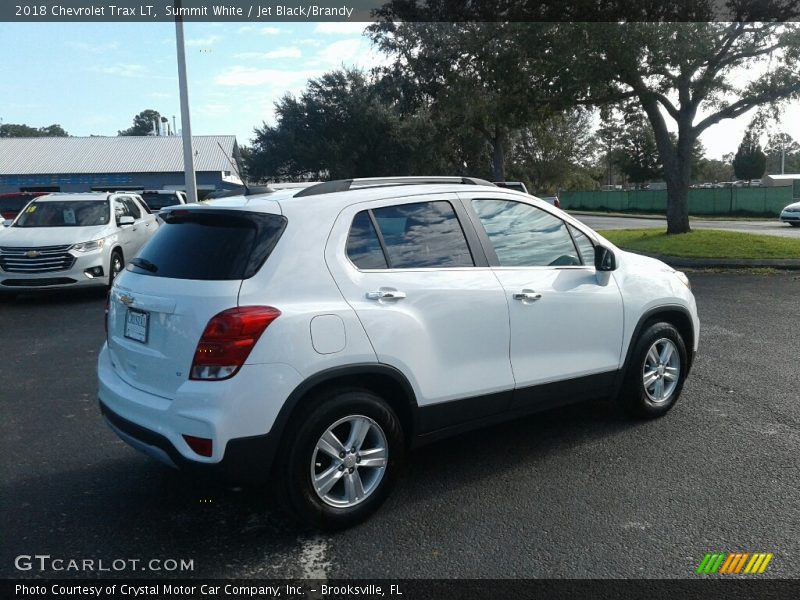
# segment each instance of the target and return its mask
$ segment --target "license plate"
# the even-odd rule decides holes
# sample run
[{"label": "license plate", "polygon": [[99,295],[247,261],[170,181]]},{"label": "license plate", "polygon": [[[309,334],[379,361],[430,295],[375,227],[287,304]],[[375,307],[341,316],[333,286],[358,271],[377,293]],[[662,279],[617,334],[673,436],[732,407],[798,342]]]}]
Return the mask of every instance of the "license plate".
[{"label": "license plate", "polygon": [[143,343],[147,343],[148,335],[149,313],[140,310],[128,308],[126,314],[124,332],[124,337]]}]

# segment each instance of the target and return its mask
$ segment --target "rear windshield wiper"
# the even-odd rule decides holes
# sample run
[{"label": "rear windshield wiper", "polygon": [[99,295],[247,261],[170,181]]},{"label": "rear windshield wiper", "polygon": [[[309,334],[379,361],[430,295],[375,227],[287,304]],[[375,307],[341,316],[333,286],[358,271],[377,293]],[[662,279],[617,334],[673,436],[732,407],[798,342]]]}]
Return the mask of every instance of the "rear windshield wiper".
[{"label": "rear windshield wiper", "polygon": [[138,258],[134,258],[129,262],[133,265],[147,271],[155,273],[159,269],[156,265],[146,259],[136,257]]}]

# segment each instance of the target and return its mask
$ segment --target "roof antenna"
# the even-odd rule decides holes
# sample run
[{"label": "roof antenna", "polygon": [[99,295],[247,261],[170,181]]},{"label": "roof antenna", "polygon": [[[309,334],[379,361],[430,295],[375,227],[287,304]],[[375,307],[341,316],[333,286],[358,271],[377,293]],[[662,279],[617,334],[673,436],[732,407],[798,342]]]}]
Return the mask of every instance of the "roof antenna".
[{"label": "roof antenna", "polygon": [[235,173],[242,183],[242,184],[245,189],[245,195],[249,195],[250,189],[247,184],[245,180],[242,176],[237,165],[227,153],[218,140],[217,144],[232,167]]}]

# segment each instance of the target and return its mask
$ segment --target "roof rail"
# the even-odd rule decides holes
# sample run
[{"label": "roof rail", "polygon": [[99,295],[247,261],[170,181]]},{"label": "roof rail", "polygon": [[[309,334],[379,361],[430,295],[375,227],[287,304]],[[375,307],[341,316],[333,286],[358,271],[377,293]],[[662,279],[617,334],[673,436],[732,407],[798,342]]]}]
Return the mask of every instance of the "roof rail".
[{"label": "roof rail", "polygon": [[303,189],[293,196],[294,198],[319,195],[364,188],[406,185],[431,184],[457,184],[495,186],[490,182],[479,178],[455,176],[411,176],[409,177],[386,177],[349,179],[337,180],[320,183]]}]

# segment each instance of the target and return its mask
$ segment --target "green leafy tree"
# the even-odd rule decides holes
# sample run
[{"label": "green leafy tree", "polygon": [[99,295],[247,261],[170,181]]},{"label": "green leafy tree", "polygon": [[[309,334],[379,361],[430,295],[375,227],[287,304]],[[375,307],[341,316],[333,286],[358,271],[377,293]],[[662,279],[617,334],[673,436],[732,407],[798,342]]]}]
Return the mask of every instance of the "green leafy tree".
[{"label": "green leafy tree", "polygon": [[[578,176],[590,163],[595,150],[595,141],[592,129],[592,113],[584,109],[574,109],[536,122],[513,133],[509,157],[509,174],[513,180],[522,180],[531,191],[552,194],[559,190],[574,185],[582,179]],[[584,174],[582,180],[591,184],[589,176]]]},{"label": "green leafy tree", "polygon": [[484,22],[424,22],[402,21],[397,18],[415,11],[413,3],[391,2],[381,14],[381,21],[368,29],[373,40],[381,50],[395,57],[395,63],[384,70],[384,76],[395,81],[395,88],[400,91],[398,102],[407,110],[425,106],[441,130],[468,132],[477,146],[488,144],[491,151],[491,176],[498,181],[505,180],[506,154],[512,144],[514,133],[539,120],[543,122],[564,99],[550,84],[551,80],[547,71],[537,66],[543,60],[551,60],[540,52],[540,42],[555,25],[544,23]]},{"label": "green leafy tree", "polygon": [[250,177],[257,180],[276,179],[331,179],[398,174],[422,174],[438,170],[437,165],[450,155],[437,152],[440,145],[437,131],[429,126],[423,111],[404,118],[396,106],[384,98],[374,79],[356,69],[332,71],[310,82],[298,98],[287,94],[276,105],[276,123],[256,128],[251,150],[245,158]]},{"label": "green leafy tree", "polygon": [[145,136],[153,134],[154,128],[154,122],[160,123],[162,118],[158,111],[151,109],[145,109],[133,118],[133,124],[129,129],[118,131],[118,136]]},{"label": "green leafy tree", "polygon": [[746,131],[742,141],[733,160],[733,166],[734,172],[737,178],[748,181],[748,186],[751,179],[758,179],[764,174],[766,167],[766,156],[762,150],[759,142],[757,133],[751,128]]},{"label": "green leafy tree", "polygon": [[0,137],[68,137],[68,133],[58,124],[54,124],[44,127],[37,128],[22,124],[4,124],[0,126]]},{"label": "green leafy tree", "polygon": [[617,165],[628,181],[641,188],[644,183],[663,177],[663,168],[658,154],[655,137],[644,116],[638,112],[627,118],[618,141],[617,151],[614,158]]},{"label": "green leafy tree", "polygon": [[[552,41],[561,64],[569,56],[570,68],[561,68],[561,87],[584,102],[602,104],[633,100],[641,106],[653,130],[668,189],[667,233],[682,233],[690,230],[688,215],[688,191],[691,177],[693,148],[700,134],[721,121],[736,118],[755,108],[779,103],[800,96],[800,29],[796,23],[748,22],[746,12],[735,22],[695,22],[689,23],[615,22],[562,25],[562,37]],[[750,73],[750,79],[743,84],[733,73]],[[671,139],[668,119],[678,134]]]},{"label": "green leafy tree", "polygon": [[784,133],[774,133],[769,136],[767,146],[765,152],[767,160],[766,169],[767,173],[778,174],[782,172],[782,165],[784,173],[796,173],[800,172],[800,146],[791,135]]}]

